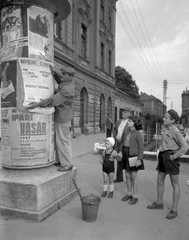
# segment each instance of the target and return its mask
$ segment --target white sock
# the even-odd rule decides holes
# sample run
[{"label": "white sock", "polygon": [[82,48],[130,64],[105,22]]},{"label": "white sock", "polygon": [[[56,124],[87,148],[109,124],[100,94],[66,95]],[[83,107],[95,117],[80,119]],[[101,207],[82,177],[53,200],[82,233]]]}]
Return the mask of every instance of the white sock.
[{"label": "white sock", "polygon": [[132,192],[128,192],[128,195],[131,196],[132,196]]},{"label": "white sock", "polygon": [[114,188],[114,185],[112,183],[110,186],[110,192],[113,192]]},{"label": "white sock", "polygon": [[103,191],[107,191],[108,185],[103,185]]}]

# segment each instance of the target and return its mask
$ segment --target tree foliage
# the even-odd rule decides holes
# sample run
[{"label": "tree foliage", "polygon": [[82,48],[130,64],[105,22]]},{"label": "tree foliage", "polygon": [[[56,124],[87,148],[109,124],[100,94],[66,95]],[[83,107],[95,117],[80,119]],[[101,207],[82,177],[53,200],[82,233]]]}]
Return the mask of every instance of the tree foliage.
[{"label": "tree foliage", "polygon": [[139,90],[138,86],[137,86],[135,81],[130,73],[126,71],[127,70],[119,66],[116,66],[115,69],[115,79],[116,79],[115,83],[117,88],[124,92],[125,92],[135,98],[139,98]]}]

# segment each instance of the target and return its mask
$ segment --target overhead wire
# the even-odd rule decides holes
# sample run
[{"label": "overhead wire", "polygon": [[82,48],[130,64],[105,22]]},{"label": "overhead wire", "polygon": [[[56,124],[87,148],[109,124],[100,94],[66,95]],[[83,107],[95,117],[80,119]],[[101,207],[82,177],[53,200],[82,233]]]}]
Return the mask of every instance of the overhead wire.
[{"label": "overhead wire", "polygon": [[146,64],[144,60],[141,56],[140,52],[139,52],[137,47],[135,45],[131,38],[128,34],[122,21],[119,15],[119,13],[117,13],[117,17],[125,31],[125,32],[127,35],[129,39],[134,47],[134,48],[138,55],[141,60],[146,68],[150,74],[153,79],[153,75],[150,70]]},{"label": "overhead wire", "polygon": [[[135,50],[139,56],[139,57],[143,63],[150,74],[152,74],[149,69],[148,67],[141,56],[139,51],[138,50],[130,37],[127,32],[124,25],[123,25],[122,21],[119,16],[119,14],[117,14],[118,20],[119,20],[127,35],[129,39],[133,45]],[[153,75],[152,76],[153,78]]]},{"label": "overhead wire", "polygon": [[142,13],[140,9],[140,7],[138,3],[138,0],[136,0],[137,5],[139,10],[139,12],[141,16],[142,21],[147,35],[149,41],[151,46],[152,51],[153,51],[156,62],[158,66],[158,69],[163,80],[164,79],[165,79],[162,74],[162,71],[158,60],[156,54],[154,50],[154,48],[151,41],[147,28],[143,17]]},{"label": "overhead wire", "polygon": [[[154,58],[149,47],[148,41],[147,41],[144,33],[142,28],[138,17],[136,12],[132,1],[130,0],[130,3],[131,5],[136,19],[141,33],[147,48],[149,55],[150,55],[153,62],[153,64],[155,71],[158,70],[158,73],[161,79],[162,79],[162,77],[161,72],[160,72],[158,67],[157,66],[156,61],[155,63]],[[151,47],[153,50],[152,44]],[[147,31],[147,30],[145,27],[146,31]],[[155,51],[154,54],[155,56]],[[139,6],[138,7],[139,9]],[[140,12],[141,14],[141,11]],[[142,17],[142,14],[141,15]],[[144,21],[143,22],[144,24]]]},{"label": "overhead wire", "polygon": [[[141,64],[133,54],[132,52],[125,43],[119,34],[118,32],[117,34],[119,38],[120,38],[128,52],[129,52],[138,65],[139,66],[141,66]],[[148,75],[150,73],[147,72],[145,73],[149,76],[147,77],[151,77],[152,76]],[[145,70],[146,72],[146,69]]]},{"label": "overhead wire", "polygon": [[[147,70],[151,73],[152,77],[153,75],[152,82],[153,80],[155,83],[156,85],[156,80],[155,82],[154,80],[154,78],[158,81],[159,81],[156,75],[155,76],[153,72],[152,74],[152,67],[149,61],[147,56],[146,55],[146,54],[143,49],[134,30],[133,29],[129,19],[127,16],[127,12],[126,14],[125,9],[120,0],[120,4],[122,8],[122,9],[124,12],[124,17],[126,18],[132,32],[141,50],[141,52],[145,58],[146,62],[147,61],[148,65],[148,67],[146,63],[145,62],[145,66],[149,69]],[[126,32],[129,32],[126,29],[125,25],[122,21],[122,25],[123,25]],[[131,41],[133,45],[133,41],[131,39]],[[139,55],[141,55],[140,53]],[[118,14],[119,16],[119,13]],[[119,18],[120,20],[120,17]]]}]

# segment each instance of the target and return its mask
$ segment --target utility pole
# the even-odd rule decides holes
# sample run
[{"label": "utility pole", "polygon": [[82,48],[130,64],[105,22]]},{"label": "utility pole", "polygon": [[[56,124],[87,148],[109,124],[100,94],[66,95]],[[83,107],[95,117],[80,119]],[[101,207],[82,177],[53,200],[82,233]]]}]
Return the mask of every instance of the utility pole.
[{"label": "utility pole", "polygon": [[167,80],[164,80],[163,83],[163,117],[164,115],[166,110],[166,106],[167,92],[167,84],[168,84]]}]

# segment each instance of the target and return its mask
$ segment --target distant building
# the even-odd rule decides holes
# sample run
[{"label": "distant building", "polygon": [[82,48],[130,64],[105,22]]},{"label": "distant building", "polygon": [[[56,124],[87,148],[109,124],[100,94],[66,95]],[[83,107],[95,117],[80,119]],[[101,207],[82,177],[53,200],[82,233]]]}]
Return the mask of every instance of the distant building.
[{"label": "distant building", "polygon": [[163,106],[165,110],[166,108],[163,104],[161,100],[152,95],[148,95],[145,93],[141,92],[140,96],[140,100],[143,104],[142,111],[143,116],[146,116],[147,114],[154,115],[154,114],[159,117],[163,117],[163,113],[166,111],[163,111]]},{"label": "distant building", "polygon": [[131,111],[132,115],[135,115],[140,116],[142,112],[142,108],[143,106],[142,102],[132,97],[128,94],[118,89],[116,89],[115,98],[115,121],[122,118],[122,109],[125,107],[129,108]]},{"label": "distant building", "polygon": [[189,90],[187,90],[187,87],[185,91],[183,91],[182,96],[182,122],[184,126],[188,128],[188,133],[189,131]]},{"label": "distant building", "polygon": [[189,90],[187,90],[187,87],[185,91],[183,91],[182,96],[182,114],[186,114],[189,115]]}]

